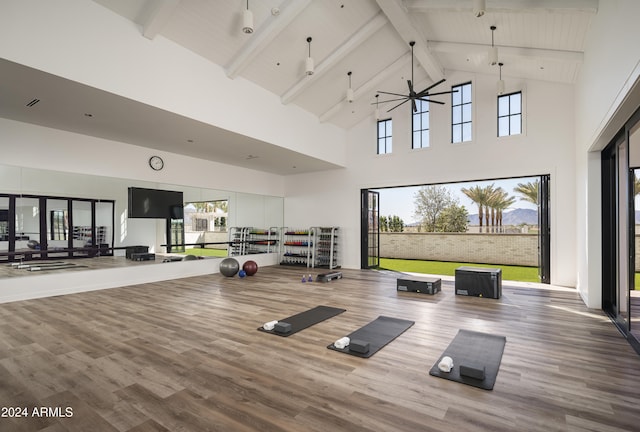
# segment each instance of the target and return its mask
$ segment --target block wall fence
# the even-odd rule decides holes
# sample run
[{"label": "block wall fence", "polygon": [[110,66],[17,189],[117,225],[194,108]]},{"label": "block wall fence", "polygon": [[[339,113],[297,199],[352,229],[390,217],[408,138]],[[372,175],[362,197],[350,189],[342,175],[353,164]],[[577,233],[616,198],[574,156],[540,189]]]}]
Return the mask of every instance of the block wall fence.
[{"label": "block wall fence", "polygon": [[427,260],[526,266],[538,266],[538,236],[534,234],[462,233],[380,233],[380,258],[390,258]]}]

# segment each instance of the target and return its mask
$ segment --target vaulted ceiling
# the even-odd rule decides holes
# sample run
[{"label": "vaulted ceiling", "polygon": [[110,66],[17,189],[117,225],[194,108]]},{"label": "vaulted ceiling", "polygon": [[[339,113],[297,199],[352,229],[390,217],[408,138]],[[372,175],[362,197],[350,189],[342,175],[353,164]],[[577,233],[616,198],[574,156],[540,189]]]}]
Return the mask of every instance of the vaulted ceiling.
[{"label": "vaulted ceiling", "polygon": [[[316,115],[321,120],[347,129],[372,113],[376,90],[404,93],[411,73],[410,41],[415,41],[416,81],[424,86],[448,76],[446,71],[455,70],[498,75],[498,67],[488,65],[488,51],[492,41],[491,26],[496,26],[493,36],[505,78],[511,77],[572,83],[577,80],[582,62],[586,32],[598,6],[597,0],[487,0],[485,15],[475,17],[473,0],[251,0],[247,4],[254,17],[254,33],[246,34],[241,31],[247,0],[94,0],[104,6],[138,24],[142,35],[151,38],[161,35],[223,67],[230,78],[243,77],[279,96],[283,104],[295,104]],[[305,75],[305,61],[309,54],[308,36],[312,38],[311,55],[315,62],[315,74]],[[352,72],[351,83],[355,98],[353,103],[346,102],[346,91],[349,86],[348,72]]]},{"label": "vaulted ceiling", "polygon": [[[579,78],[588,28],[598,9],[598,0],[486,0],[485,14],[477,17],[474,11],[475,0],[96,0],[95,0],[98,4],[138,25],[141,38],[166,38],[222,67],[230,79],[244,78],[278,96],[283,104],[294,104],[318,117],[321,122],[329,122],[347,130],[374,112],[377,90],[405,94],[412,73],[410,41],[415,41],[415,84],[420,89],[448,76],[451,71],[498,75],[498,67],[489,65],[488,52],[492,42],[491,26],[496,26],[493,37],[502,67],[502,78],[532,79],[572,84]],[[254,17],[253,34],[242,32],[243,16],[247,4]],[[252,167],[282,174],[290,173],[284,166],[261,166],[252,161]],[[145,141],[133,135],[146,133],[132,130],[130,139],[125,136],[112,136],[118,140],[136,143]],[[310,53],[315,64],[314,75],[305,75],[305,62]],[[243,158],[230,156],[219,161],[244,166]],[[350,78],[354,97],[352,104],[345,100]],[[321,161],[315,161],[309,170],[323,169]],[[447,82],[433,91],[447,90],[453,82]],[[250,154],[253,143],[248,143],[243,155]],[[9,118],[16,118],[6,111],[0,114]],[[54,127],[43,118],[41,124]],[[110,138],[109,134],[103,131],[100,136]],[[166,112],[162,122],[170,121]],[[61,129],[74,129],[69,125]]]}]

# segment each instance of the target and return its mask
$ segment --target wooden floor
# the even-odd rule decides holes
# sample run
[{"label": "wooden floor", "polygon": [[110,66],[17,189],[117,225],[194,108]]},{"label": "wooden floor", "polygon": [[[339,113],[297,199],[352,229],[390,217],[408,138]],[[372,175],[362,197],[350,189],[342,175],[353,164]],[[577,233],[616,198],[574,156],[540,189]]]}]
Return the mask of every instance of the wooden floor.
[{"label": "wooden floor", "polygon": [[[326,283],[301,283],[302,269],[276,266],[261,268],[253,278],[226,278],[220,274],[0,305],[0,431],[173,431],[546,431],[638,431],[640,427],[640,358],[600,311],[588,310],[574,290],[512,287],[505,281],[501,300],[455,296],[452,283],[443,281],[443,291],[435,296],[396,292],[396,274],[369,271],[343,270],[344,279]],[[431,376],[427,373],[460,328],[507,336],[507,342],[494,390],[487,391]],[[414,320],[415,325],[368,360],[328,350],[325,346],[381,315]],[[344,308],[348,311],[285,339],[256,330],[262,323],[296,314],[319,304]],[[27,408],[27,417],[14,417],[16,407]],[[48,410],[43,417],[34,416],[42,407]]]}]

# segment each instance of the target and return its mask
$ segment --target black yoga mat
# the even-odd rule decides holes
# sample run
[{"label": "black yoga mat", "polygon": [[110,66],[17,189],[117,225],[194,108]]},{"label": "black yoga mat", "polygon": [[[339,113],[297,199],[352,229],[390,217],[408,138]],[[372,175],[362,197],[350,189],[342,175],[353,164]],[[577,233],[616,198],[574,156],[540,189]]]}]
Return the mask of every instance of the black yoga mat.
[{"label": "black yoga mat", "polygon": [[287,333],[279,333],[274,330],[265,330],[262,326],[258,328],[258,330],[280,336],[286,337],[318,323],[342,313],[347,309],[343,309],[326,306],[318,306],[290,317],[278,320],[278,322],[290,323],[291,327],[291,331]]},{"label": "black yoga mat", "polygon": [[[461,329],[429,372],[431,375],[488,390],[492,390],[496,379],[506,342],[506,337]],[[484,367],[484,379],[479,379],[460,374],[460,366],[472,366],[475,370],[479,367]],[[443,372],[437,367],[444,356],[452,357],[454,368],[449,372]]]},{"label": "black yoga mat", "polygon": [[370,357],[386,345],[392,341],[412,326],[414,321],[400,319],[384,316],[379,316],[378,318],[346,336],[352,341],[361,341],[369,344],[369,349],[367,353],[356,352],[349,349],[349,346],[343,349],[338,348],[331,344],[327,346],[327,348],[354,356],[365,358]]}]

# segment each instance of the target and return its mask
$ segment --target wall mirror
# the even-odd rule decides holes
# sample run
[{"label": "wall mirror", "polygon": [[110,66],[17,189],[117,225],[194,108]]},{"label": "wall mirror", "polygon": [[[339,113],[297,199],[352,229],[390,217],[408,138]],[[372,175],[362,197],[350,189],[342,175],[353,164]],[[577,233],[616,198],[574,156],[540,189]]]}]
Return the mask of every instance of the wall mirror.
[{"label": "wall mirror", "polygon": [[[70,173],[5,165],[0,164],[0,252],[8,252],[8,240],[10,204],[9,194],[16,196],[15,203],[16,243],[22,240],[25,244],[30,240],[41,238],[43,226],[49,246],[68,242],[67,236],[78,236],[83,233],[73,233],[80,227],[90,226],[94,217],[96,226],[103,228],[101,243],[111,244],[112,237],[114,247],[141,245],[148,245],[151,252],[161,253],[166,252],[167,234],[167,221],[155,219],[135,219],[127,217],[128,187],[135,187],[179,191],[183,193],[185,203],[219,203],[225,203],[223,208],[194,210],[196,214],[216,214],[205,223],[188,220],[183,243],[216,242],[229,241],[228,230],[233,227],[244,227],[267,228],[283,226],[284,220],[283,198],[279,197],[126,179]],[[45,215],[38,214],[38,208],[47,208]],[[73,225],[68,224],[69,212],[73,215]]]}]

